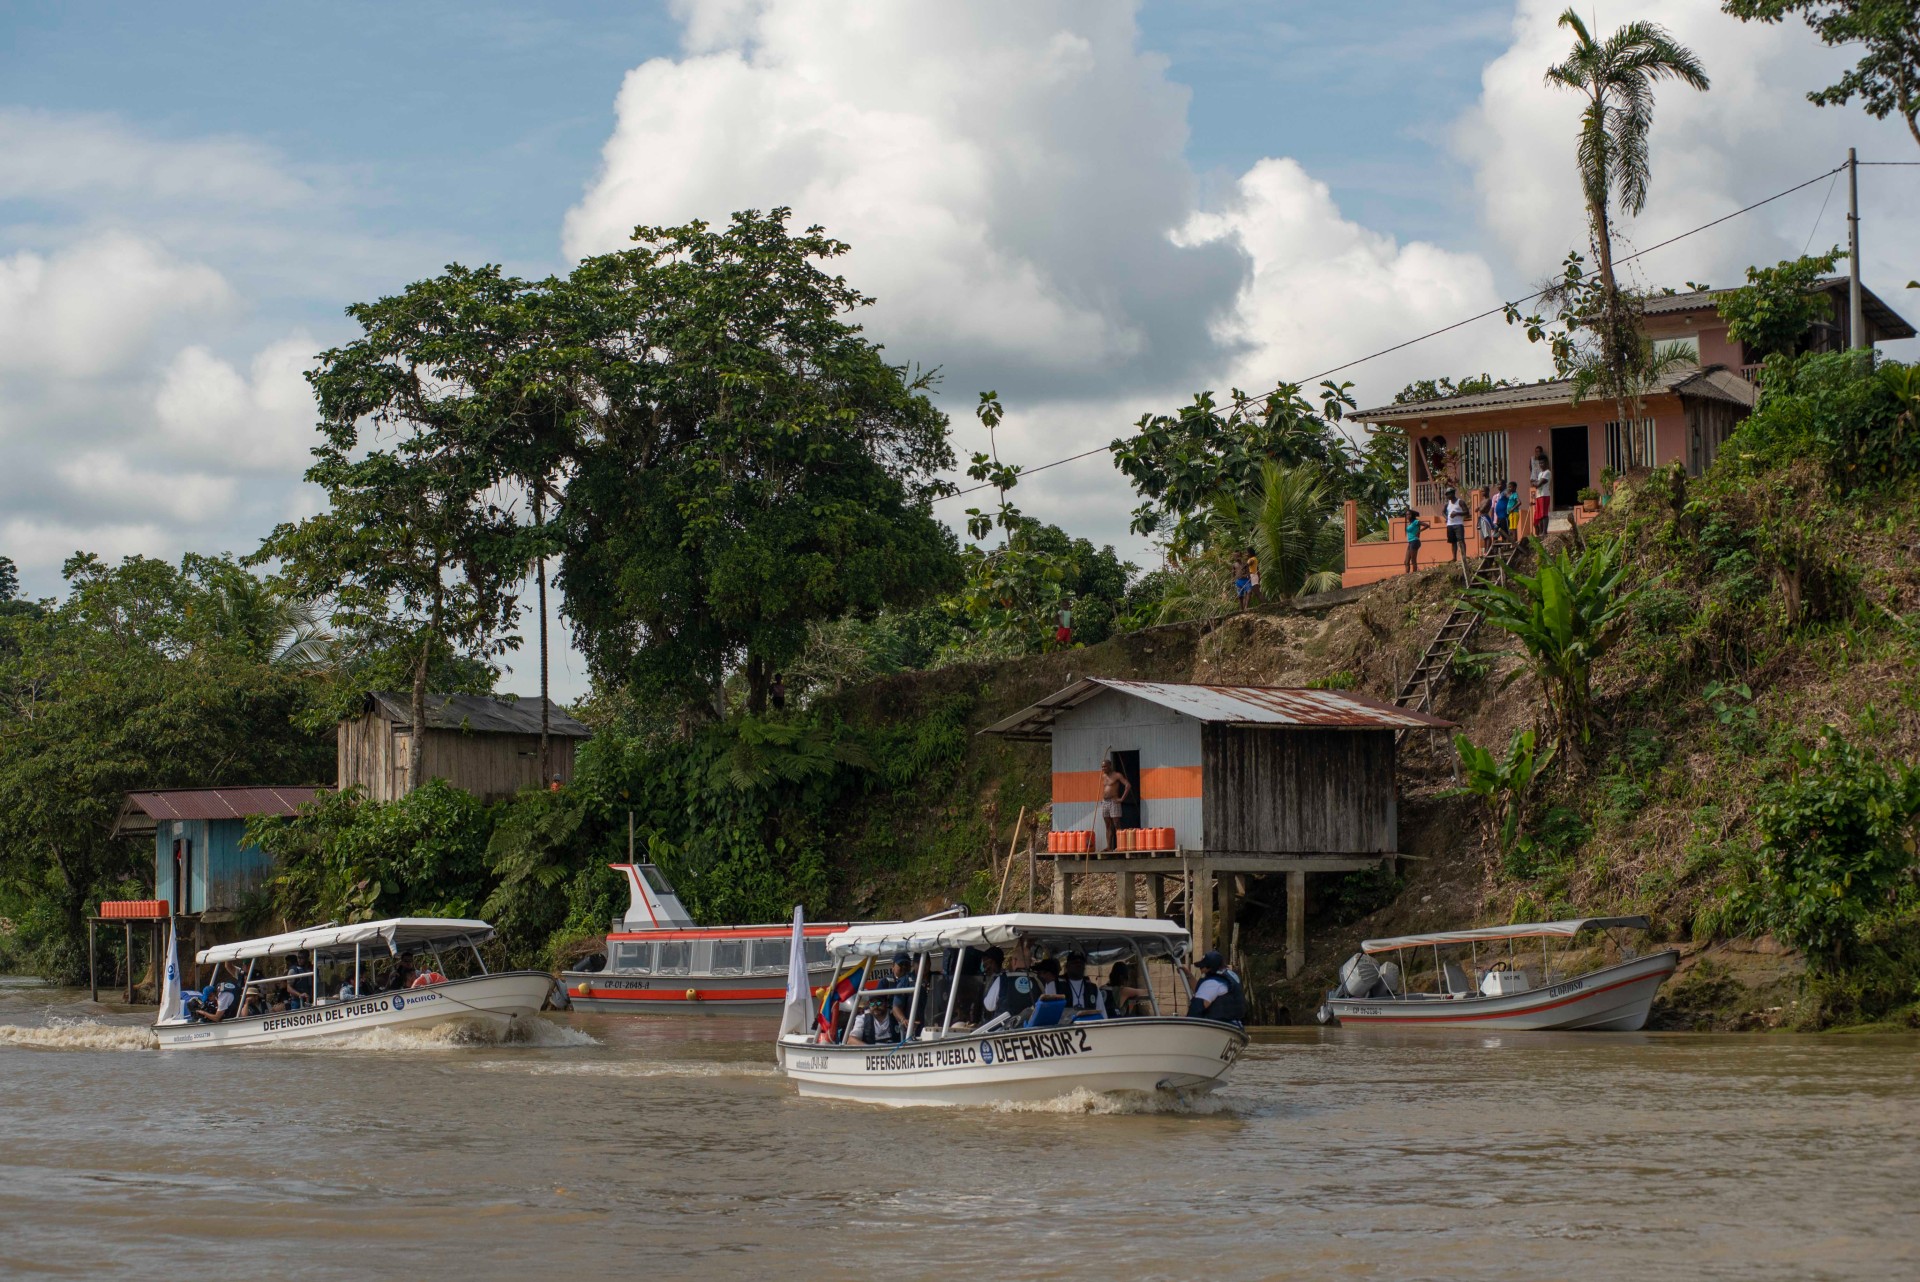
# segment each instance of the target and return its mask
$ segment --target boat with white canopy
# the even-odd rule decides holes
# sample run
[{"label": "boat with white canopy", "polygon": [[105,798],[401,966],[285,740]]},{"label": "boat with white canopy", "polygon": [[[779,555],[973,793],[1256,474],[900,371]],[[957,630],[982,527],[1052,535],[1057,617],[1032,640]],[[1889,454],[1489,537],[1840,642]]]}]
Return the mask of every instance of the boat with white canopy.
[{"label": "boat with white canopy", "polygon": [[[1637,1031],[1645,1026],[1657,990],[1678,965],[1679,953],[1671,949],[1640,956],[1624,932],[1645,931],[1651,924],[1645,916],[1579,918],[1369,940],[1341,967],[1340,984],[1330,991],[1318,1015],[1322,1023],[1516,1030]],[[1531,971],[1516,947],[1522,941],[1539,941],[1538,972]],[[1565,941],[1555,971],[1554,941]],[[1427,953],[1433,958],[1430,971],[1420,965]]]},{"label": "boat with white canopy", "polygon": [[[1173,922],[1113,917],[1017,913],[974,917],[938,916],[913,922],[855,925],[827,937],[837,976],[818,1002],[808,987],[801,923],[796,915],[787,1000],[777,1041],[778,1065],[804,1095],[901,1105],[951,1105],[1051,1099],[1081,1089],[1097,1092],[1208,1091],[1217,1086],[1248,1044],[1239,1024],[1187,1016],[1188,978],[1182,964],[1189,933]],[[1108,986],[1094,1009],[1074,1010],[1063,986],[1055,993],[1042,977],[1062,958],[1133,978],[1135,987]],[[1004,980],[1032,995],[1032,1005],[975,1022],[971,1015],[981,992],[980,962],[989,949],[1005,954]],[[852,1036],[858,1004],[890,999],[905,1010],[897,1041],[860,1045]],[[904,961],[911,972],[900,979],[876,979],[876,967]],[[1181,1011],[1162,1011],[1162,1002],[1178,991]]]},{"label": "boat with white canopy", "polygon": [[161,1018],[153,1028],[163,1049],[269,1045],[376,1028],[422,1028],[466,1019],[502,1028],[538,1013],[555,985],[551,975],[530,971],[489,972],[479,948],[495,934],[488,922],[467,919],[397,918],[346,925],[333,924],[202,949],[196,956],[200,964],[217,966],[215,985],[226,984],[231,1002],[223,1013],[211,985],[204,1003],[197,994],[182,994],[174,941],[170,938]]}]

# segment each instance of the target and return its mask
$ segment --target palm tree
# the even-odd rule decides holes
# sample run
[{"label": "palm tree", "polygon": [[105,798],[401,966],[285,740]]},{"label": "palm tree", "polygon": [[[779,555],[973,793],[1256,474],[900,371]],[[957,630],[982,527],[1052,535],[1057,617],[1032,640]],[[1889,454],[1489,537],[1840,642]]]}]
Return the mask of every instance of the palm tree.
[{"label": "palm tree", "polygon": [[311,669],[324,668],[332,662],[336,637],[327,629],[324,611],[314,602],[289,596],[270,584],[243,572],[224,577],[209,593],[210,625],[214,634],[241,647],[252,656],[277,666]]},{"label": "palm tree", "polygon": [[1216,508],[1217,543],[1223,539],[1234,547],[1252,546],[1259,558],[1262,596],[1269,599],[1288,598],[1332,590],[1340,585],[1345,545],[1343,528],[1335,516],[1335,497],[1325,470],[1309,463],[1286,466],[1270,460],[1262,465],[1259,488],[1250,498],[1231,497],[1222,501]]},{"label": "palm tree", "polygon": [[1638,322],[1621,293],[1614,273],[1610,200],[1617,193],[1622,211],[1637,216],[1645,207],[1651,176],[1648,148],[1656,82],[1672,79],[1704,92],[1710,84],[1699,58],[1656,23],[1638,21],[1623,25],[1603,42],[1596,41],[1574,8],[1567,8],[1558,23],[1573,32],[1576,40],[1566,60],[1547,69],[1545,83],[1581,93],[1588,102],[1582,113],[1576,154],[1600,279],[1599,334],[1602,362],[1615,399],[1623,403],[1630,397],[1629,370],[1638,345]]}]

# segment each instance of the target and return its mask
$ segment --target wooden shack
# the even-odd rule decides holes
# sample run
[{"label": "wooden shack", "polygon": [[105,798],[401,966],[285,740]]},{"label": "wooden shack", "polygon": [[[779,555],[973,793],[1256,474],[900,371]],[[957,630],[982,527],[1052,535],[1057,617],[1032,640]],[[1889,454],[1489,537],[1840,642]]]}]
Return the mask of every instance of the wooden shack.
[{"label": "wooden shack", "polygon": [[[422,769],[426,778],[439,778],[485,799],[497,799],[543,784],[540,766],[541,699],[429,694]],[[338,788],[364,787],[372,801],[390,801],[405,795],[416,785],[408,777],[413,729],[409,695],[377,692],[366,697],[361,714],[338,724]],[[553,782],[571,782],[578,743],[592,734],[589,728],[554,705],[548,710]]]},{"label": "wooden shack", "polygon": [[[1093,829],[1097,854],[1054,856],[1055,911],[1070,911],[1074,877],[1096,873],[1118,874],[1122,910],[1135,909],[1135,876],[1147,878],[1150,912],[1157,917],[1166,911],[1165,877],[1178,876],[1196,940],[1229,946],[1235,886],[1247,874],[1287,874],[1288,974],[1303,966],[1306,874],[1374,867],[1398,855],[1396,735],[1405,730],[1449,728],[1452,723],[1346,691],[1161,683],[1085,678],[986,729],[983,733],[1051,743],[1054,829]],[[1174,829],[1173,849],[1125,854],[1105,850],[1105,827],[1098,817],[1101,761],[1110,759],[1134,786],[1119,826]]]},{"label": "wooden shack", "polygon": [[166,901],[170,915],[221,921],[238,914],[246,897],[261,888],[273,869],[268,855],[245,841],[246,820],[259,815],[290,816],[320,793],[318,787],[238,787],[150,790],[129,793],[112,833],[113,837],[153,835],[155,898]]}]

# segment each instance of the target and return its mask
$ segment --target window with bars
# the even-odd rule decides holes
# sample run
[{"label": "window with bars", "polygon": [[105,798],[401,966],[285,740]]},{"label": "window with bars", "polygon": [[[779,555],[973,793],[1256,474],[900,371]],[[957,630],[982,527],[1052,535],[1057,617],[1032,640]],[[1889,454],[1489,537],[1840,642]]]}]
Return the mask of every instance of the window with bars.
[{"label": "window with bars", "polygon": [[1652,467],[1656,461],[1656,428],[1654,419],[1648,418],[1629,422],[1612,421],[1605,423],[1606,465],[1617,475],[1632,469]]},{"label": "window with bars", "polygon": [[1460,475],[1456,482],[1466,490],[1504,484],[1508,478],[1508,435],[1503,431],[1463,434],[1459,439],[1458,454]]}]

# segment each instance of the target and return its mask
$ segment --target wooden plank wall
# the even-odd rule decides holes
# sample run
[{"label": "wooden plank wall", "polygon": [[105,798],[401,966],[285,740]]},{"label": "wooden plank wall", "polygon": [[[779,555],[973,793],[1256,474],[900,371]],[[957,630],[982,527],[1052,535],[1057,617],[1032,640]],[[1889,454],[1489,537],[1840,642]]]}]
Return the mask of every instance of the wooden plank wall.
[{"label": "wooden plank wall", "polygon": [[[503,797],[540,783],[538,736],[448,730],[427,732],[423,766],[428,778],[440,778],[486,799]],[[409,791],[407,776],[410,733],[373,714],[341,722],[338,731],[338,786],[342,788],[364,786],[373,801],[391,801]],[[551,739],[553,775],[562,783],[571,782],[578,739],[556,736]]]},{"label": "wooden plank wall", "polygon": [[1397,849],[1397,805],[1392,731],[1263,729],[1207,725],[1203,737],[1205,792],[1203,803],[1207,850],[1217,852],[1335,853],[1387,853]]}]

